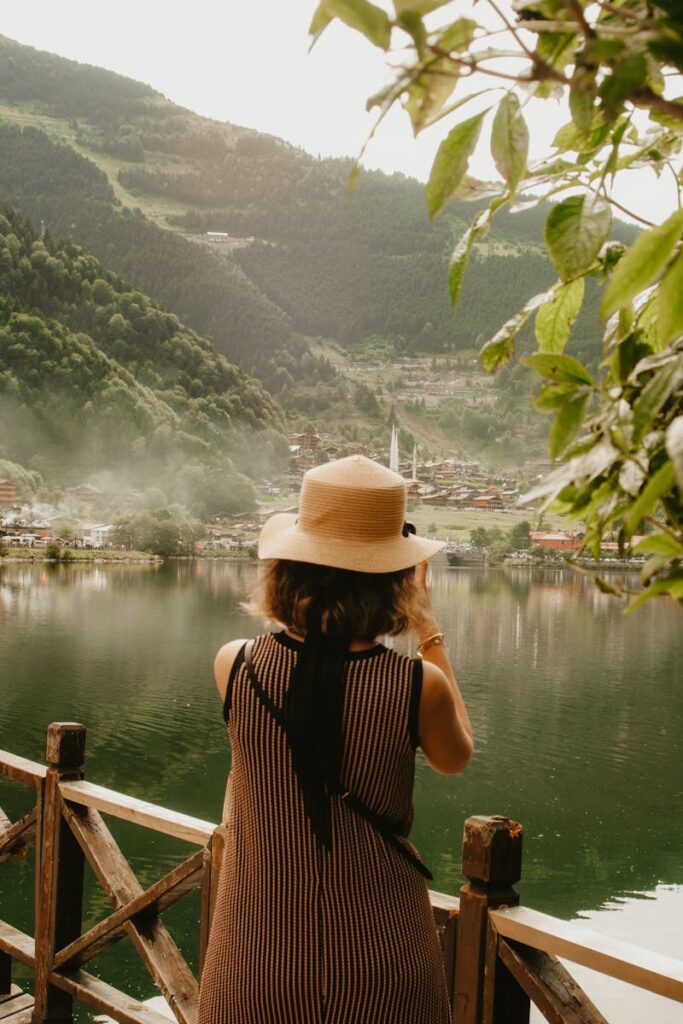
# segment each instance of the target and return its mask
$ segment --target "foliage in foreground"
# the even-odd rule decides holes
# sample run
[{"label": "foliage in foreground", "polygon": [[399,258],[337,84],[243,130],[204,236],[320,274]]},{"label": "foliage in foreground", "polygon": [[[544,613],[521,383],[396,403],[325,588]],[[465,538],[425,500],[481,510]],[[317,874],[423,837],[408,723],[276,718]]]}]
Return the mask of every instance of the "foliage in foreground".
[{"label": "foliage in foreground", "polygon": [[[683,12],[677,0],[614,0],[588,4],[583,0],[530,0],[516,3],[511,17],[492,0],[466,12],[444,0],[394,0],[392,14],[366,0],[321,0],[310,25],[314,39],[337,17],[385,51],[402,49],[393,83],[367,102],[383,116],[401,102],[416,133],[454,114],[458,118],[439,146],[425,192],[432,218],[457,197],[488,198],[453,251],[449,269],[450,298],[456,306],[473,245],[485,236],[498,209],[518,209],[556,197],[545,222],[545,245],[557,272],[557,282],[525,304],[481,349],[481,364],[492,372],[513,357],[517,333],[534,318],[537,351],[524,360],[545,382],[535,403],[540,411],[554,413],[549,452],[562,464],[527,496],[586,524],[586,546],[597,559],[603,535],[615,531],[623,548],[645,529],[652,531],[631,549],[651,556],[641,574],[645,589],[630,607],[657,594],[669,594],[683,603],[683,233],[681,150],[683,139],[683,99],[671,94],[683,71]],[[613,208],[624,210],[615,197],[615,186],[630,169],[648,168],[675,181],[679,207],[659,225],[626,210],[646,228],[629,248],[609,241]],[[590,277],[602,284],[601,316],[605,322],[602,361],[596,373],[565,351]],[[556,134],[551,153],[535,164],[528,161],[529,134],[522,108],[529,97],[563,101],[571,118]],[[485,186],[467,176],[469,160],[484,130],[489,132],[491,153],[502,182]],[[478,113],[460,120],[460,109],[471,102]],[[617,591],[614,585],[598,580],[603,589]]]}]

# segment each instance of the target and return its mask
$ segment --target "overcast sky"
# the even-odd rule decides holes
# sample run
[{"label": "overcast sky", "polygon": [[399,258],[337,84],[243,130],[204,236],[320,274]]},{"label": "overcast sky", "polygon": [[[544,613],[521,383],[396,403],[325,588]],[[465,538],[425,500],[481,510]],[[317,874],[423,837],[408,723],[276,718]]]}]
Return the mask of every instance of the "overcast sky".
[{"label": "overcast sky", "polygon": [[[310,153],[326,155],[357,155],[371,123],[365,111],[365,100],[388,79],[383,54],[354,31],[332,24],[309,56],[307,29],[316,0],[118,0],[114,3],[90,0],[4,0],[0,4],[0,33],[27,44],[83,62],[95,64],[148,83],[174,101],[201,114],[270,132],[305,148]],[[365,165],[425,178],[444,128],[441,124],[414,140],[405,114],[398,111],[387,120],[368,150]],[[659,219],[674,207],[673,187],[664,177],[658,181],[651,172],[632,172],[617,195],[621,202],[648,218]],[[557,104],[536,101],[527,108],[535,157],[543,154],[559,125],[568,119]],[[480,143],[470,173],[485,179],[495,176],[485,142]],[[465,12],[471,0],[462,0],[457,6]]]}]

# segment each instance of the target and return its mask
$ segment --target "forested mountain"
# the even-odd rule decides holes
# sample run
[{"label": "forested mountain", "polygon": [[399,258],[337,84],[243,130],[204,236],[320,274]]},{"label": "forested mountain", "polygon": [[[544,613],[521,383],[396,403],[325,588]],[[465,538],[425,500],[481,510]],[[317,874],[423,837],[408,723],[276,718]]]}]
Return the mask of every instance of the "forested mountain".
[{"label": "forested mountain", "polygon": [[244,474],[256,476],[285,465],[286,450],[279,411],[260,384],[216,354],[211,345],[80,247],[40,233],[4,203],[0,207],[0,456],[37,469],[48,479],[65,485],[99,473],[117,481],[120,487],[157,485],[171,498],[205,511],[245,508],[251,499],[250,485]]},{"label": "forested mountain", "polygon": [[[391,340],[398,351],[444,351],[472,347],[495,331],[523,300],[555,278],[540,245],[544,215],[539,210],[501,216],[488,239],[477,247],[456,318],[446,295],[445,266],[454,242],[472,218],[472,205],[453,202],[434,227],[428,221],[421,185],[406,177],[365,171],[353,198],[347,192],[349,161],[316,159],[274,137],[200,117],[173,104],[147,85],[0,39],[0,112],[42,128],[70,144],[60,148],[43,133],[4,125],[1,138],[0,193],[53,228],[71,235],[177,313],[232,359],[254,371],[279,395],[296,379],[316,380],[330,375],[324,364],[314,361],[291,332],[326,337],[348,346],[376,333]],[[179,233],[199,233],[218,230],[251,242],[224,254],[185,240]],[[594,345],[596,304],[589,294],[576,334],[581,349]],[[71,146],[92,158],[86,162]]]}]

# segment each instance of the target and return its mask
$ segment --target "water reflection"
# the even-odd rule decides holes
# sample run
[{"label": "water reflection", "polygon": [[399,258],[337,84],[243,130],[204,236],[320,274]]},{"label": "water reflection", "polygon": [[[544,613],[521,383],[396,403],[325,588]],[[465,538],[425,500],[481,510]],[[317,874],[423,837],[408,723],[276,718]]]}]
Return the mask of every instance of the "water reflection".
[{"label": "water reflection", "polygon": [[[478,753],[461,778],[438,777],[421,761],[417,772],[415,840],[435,874],[435,888],[457,891],[463,820],[473,813],[507,813],[526,825],[523,901],[566,917],[634,890],[652,890],[660,882],[683,883],[683,847],[681,747],[683,741],[681,616],[678,607],[654,601],[633,617],[623,617],[621,605],[569,570],[447,570],[433,570],[433,598],[475,725]],[[213,653],[228,638],[253,634],[254,624],[239,607],[256,577],[254,564],[186,561],[162,566],[57,567],[52,573],[37,565],[0,568],[0,745],[41,760],[46,726],[53,720],[79,720],[88,726],[88,778],[215,821],[219,817],[229,757],[211,674]],[[178,855],[155,840],[155,858],[143,869],[155,877]],[[18,801],[5,784],[0,789],[0,805]]]}]

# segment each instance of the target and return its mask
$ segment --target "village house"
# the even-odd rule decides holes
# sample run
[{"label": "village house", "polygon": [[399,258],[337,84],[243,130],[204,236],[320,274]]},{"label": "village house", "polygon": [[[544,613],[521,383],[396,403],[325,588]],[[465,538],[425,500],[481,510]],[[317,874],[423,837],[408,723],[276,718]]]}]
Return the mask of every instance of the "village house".
[{"label": "village house", "polygon": [[2,479],[0,482],[0,505],[12,505],[16,502],[17,494],[16,485],[11,481],[7,479]]},{"label": "village house", "polygon": [[104,523],[93,523],[95,524],[83,525],[81,532],[82,544],[97,548],[101,548],[111,546],[111,538],[114,527],[112,524]]},{"label": "village house", "polygon": [[83,484],[66,489],[65,493],[68,499],[82,505],[93,505],[104,499],[104,493],[98,488],[88,484]]},{"label": "village house", "polygon": [[550,532],[540,531],[530,531],[530,538],[533,546],[539,546],[543,548],[565,551],[571,551],[578,550],[582,545],[582,538],[577,534],[571,534],[565,531]]}]

